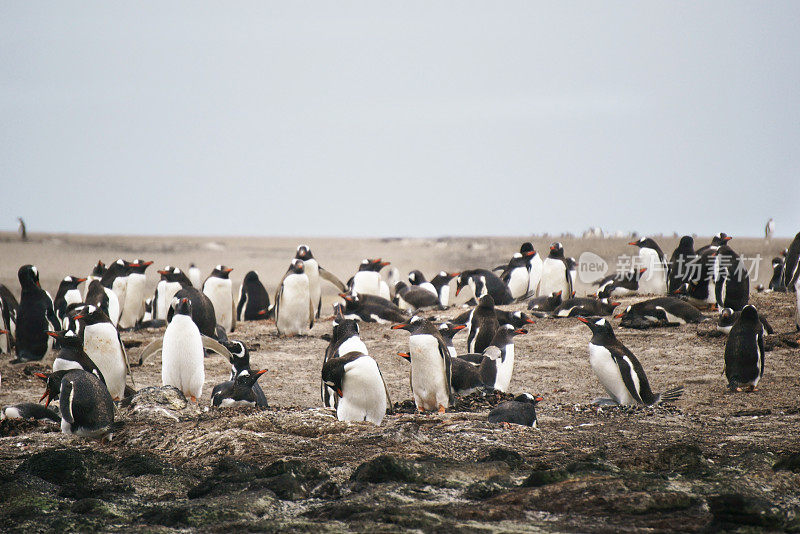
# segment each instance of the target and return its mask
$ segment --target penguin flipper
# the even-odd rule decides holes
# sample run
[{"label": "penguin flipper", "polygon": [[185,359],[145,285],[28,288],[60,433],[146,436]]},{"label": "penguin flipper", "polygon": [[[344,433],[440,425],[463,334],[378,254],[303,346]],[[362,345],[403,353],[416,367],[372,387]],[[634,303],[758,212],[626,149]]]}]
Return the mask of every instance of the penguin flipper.
[{"label": "penguin flipper", "polygon": [[234,332],[236,328],[237,318],[237,311],[235,302],[234,302],[232,298],[231,303],[231,332]]},{"label": "penguin flipper", "polygon": [[122,350],[122,353],[127,373],[131,378],[131,383],[134,389],[136,387],[135,382],[131,370],[130,365],[127,354],[124,344],[121,339],[120,335],[118,330],[118,341]]},{"label": "penguin flipper", "polygon": [[60,397],[59,408],[62,419],[71,425],[74,425],[74,419],[72,411],[72,405],[71,400],[72,396],[72,392],[74,385],[71,380],[62,379],[60,391]]},{"label": "penguin flipper", "polygon": [[318,266],[319,276],[327,281],[331,283],[338,288],[340,292],[346,292],[347,290],[346,285],[334,275],[328,271],[323,268],[322,266]]},{"label": "penguin flipper", "polygon": [[645,404],[642,400],[640,395],[633,381],[632,374],[634,370],[625,357],[615,358],[620,369],[620,373],[624,384],[633,399],[640,404]]},{"label": "penguin flipper", "polygon": [[217,341],[205,335],[201,335],[203,345],[204,349],[211,350],[231,361],[234,359],[230,351]]},{"label": "penguin flipper", "polygon": [[387,403],[387,414],[394,414],[394,410],[387,384],[386,384],[385,380],[382,375],[380,369],[378,369],[381,379],[383,383],[386,395]]},{"label": "penguin flipper", "polygon": [[157,352],[162,350],[163,344],[163,338],[156,340],[152,342],[144,349],[140,355],[139,366],[143,365],[147,358],[153,354]]}]

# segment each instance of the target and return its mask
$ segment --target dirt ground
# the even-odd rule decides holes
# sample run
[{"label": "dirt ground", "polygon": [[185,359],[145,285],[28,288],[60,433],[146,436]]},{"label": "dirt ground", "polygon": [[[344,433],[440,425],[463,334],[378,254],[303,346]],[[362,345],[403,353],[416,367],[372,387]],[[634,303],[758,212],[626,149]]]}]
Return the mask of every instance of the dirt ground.
[{"label": "dirt ground", "polygon": [[[278,338],[271,322],[242,323],[230,337],[244,341],[251,349],[252,367],[269,369],[260,382],[272,408],[207,410],[212,386],[228,378],[229,364],[217,355],[206,358],[206,382],[199,408],[156,391],[118,409],[117,418],[126,424],[109,444],[61,435],[56,424],[0,422],[0,528],[19,531],[73,530],[324,531],[579,531],[583,532],[630,531],[800,530],[800,356],[793,327],[794,294],[752,294],[750,299],[775,327],[759,392],[728,394],[721,374],[725,338],[714,336],[713,322],[645,331],[621,329],[613,319],[618,338],[639,357],[655,392],[683,383],[686,392],[675,405],[641,409],[597,408],[589,403],[603,392],[588,363],[589,328],[574,319],[540,319],[516,340],[516,362],[510,393],[539,393],[546,399],[537,407],[540,429],[506,428],[487,423],[486,414],[503,396],[465,398],[445,415],[414,415],[402,409],[410,398],[408,363],[395,354],[408,348],[408,333],[377,324],[362,324],[362,338],[380,366],[394,401],[402,408],[380,425],[337,422],[333,413],[319,407],[319,372],[331,325],[328,311],[307,337]],[[523,238],[399,240],[35,236],[23,245],[10,235],[0,235],[0,281],[18,293],[16,270],[24,262],[38,265],[43,286],[53,294],[65,274],[85,275],[97,259],[142,258],[156,261],[147,276],[154,289],[160,266],[197,264],[206,274],[218,262],[233,267],[236,285],[250,268],[258,271],[272,294],[298,243],[309,243],[319,263],[346,281],[363,257],[383,257],[405,273],[416,267],[431,277],[436,271],[499,265],[516,250]],[[47,362],[15,365],[0,357],[0,405],[37,400],[43,390],[33,372],[46,369]],[[615,256],[634,252],[625,239],[593,240],[539,236],[531,239],[539,251],[555,240],[563,241],[568,256],[593,251],[613,265]],[[735,239],[731,244],[740,254],[763,257],[757,282],[766,284],[771,274],[769,262],[790,240]],[[159,356],[132,370],[137,389],[161,385]],[[122,333],[132,361],[147,343],[163,334],[163,329]],[[656,238],[668,256],[678,238]],[[325,312],[336,299],[332,286],[325,291]],[[454,338],[459,352],[465,351],[466,333]],[[462,310],[453,307],[435,316],[452,318]],[[625,306],[644,297],[618,298]]]}]

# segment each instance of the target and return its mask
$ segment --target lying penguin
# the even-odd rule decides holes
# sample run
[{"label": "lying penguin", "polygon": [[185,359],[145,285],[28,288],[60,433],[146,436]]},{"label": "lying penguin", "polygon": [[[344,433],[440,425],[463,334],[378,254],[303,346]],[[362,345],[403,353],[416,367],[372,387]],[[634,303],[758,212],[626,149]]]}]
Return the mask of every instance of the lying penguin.
[{"label": "lying penguin", "polygon": [[255,386],[259,377],[268,371],[264,369],[253,372],[247,369],[243,369],[233,380],[229,380],[215,386],[212,391],[212,406],[217,407],[246,406],[255,407],[255,406],[268,407],[267,405],[259,403],[254,391]]},{"label": "lying penguin", "polygon": [[114,405],[109,391],[97,376],[82,370],[73,370],[56,371],[48,375],[36,373],[37,377],[42,378],[46,383],[46,390],[42,397],[47,399],[46,406],[53,400],[59,400],[62,433],[72,434],[89,438],[98,438],[111,440],[112,432],[122,425],[114,423]]},{"label": "lying penguin", "polygon": [[623,319],[620,326],[628,328],[643,329],[659,326],[677,326],[689,323],[699,323],[705,319],[696,307],[685,301],[674,297],[656,297],[628,306],[614,317]]},{"label": "lying penguin", "polygon": [[409,317],[406,312],[386,299],[378,296],[356,293],[340,293],[339,296],[345,300],[345,306],[343,313],[345,318],[360,320],[366,322],[377,322],[383,324],[394,322],[402,322],[408,320]]},{"label": "lying penguin", "polygon": [[524,393],[509,401],[504,402],[498,405],[491,410],[488,415],[488,421],[492,423],[515,424],[537,428],[538,424],[536,415],[535,406],[544,399],[540,396],[534,396],[528,393]]},{"label": "lying penguin", "polygon": [[570,317],[603,316],[612,314],[614,310],[621,303],[608,301],[610,300],[606,298],[598,299],[587,297],[573,297],[564,301],[550,313],[550,316],[559,318]]},{"label": "lying penguin", "polygon": [[13,405],[5,406],[0,413],[0,420],[7,419],[42,420],[47,420],[58,423],[61,421],[60,417],[52,410],[39,404],[25,402]]},{"label": "lying penguin", "polygon": [[529,300],[527,308],[529,310],[543,312],[548,312],[552,311],[562,303],[562,295],[563,291],[556,291],[558,292],[553,292],[549,295],[545,296],[536,297]]}]

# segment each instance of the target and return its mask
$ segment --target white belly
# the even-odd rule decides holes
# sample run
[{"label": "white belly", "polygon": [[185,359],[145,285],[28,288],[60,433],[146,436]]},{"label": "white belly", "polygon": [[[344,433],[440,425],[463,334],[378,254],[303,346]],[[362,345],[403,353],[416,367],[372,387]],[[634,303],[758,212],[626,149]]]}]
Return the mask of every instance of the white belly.
[{"label": "white belly", "polygon": [[448,283],[440,288],[439,301],[443,307],[448,307],[449,305],[450,288]]},{"label": "white belly", "polygon": [[363,341],[357,336],[352,336],[346,340],[339,346],[338,353],[339,356],[344,356],[351,352],[359,352],[363,354],[368,354],[367,348]]},{"label": "white belly", "polygon": [[198,289],[201,289],[202,285],[201,274],[199,268],[195,267],[189,269],[188,273],[188,277],[193,286]]},{"label": "white belly", "polygon": [[367,294],[380,296],[380,284],[381,278],[379,273],[370,271],[359,271],[354,275],[353,286],[354,291],[359,294]]},{"label": "white belly", "polygon": [[124,304],[126,295],[128,277],[126,276],[124,277],[118,277],[113,281],[112,286],[112,291],[116,294],[120,310],[120,314]]},{"label": "white belly", "polygon": [[639,252],[639,268],[644,267],[648,268],[642,275],[639,281],[639,292],[645,294],[652,294],[659,295],[666,294],[666,272],[656,251],[648,248],[642,248]]},{"label": "white belly", "polygon": [[449,406],[449,395],[445,372],[445,363],[439,353],[438,343],[435,337],[428,335],[412,335],[409,339],[409,346],[411,357],[411,386],[416,406],[428,411],[437,411],[439,404],[445,407]]},{"label": "white belly", "polygon": [[319,267],[317,262],[314,258],[304,262],[305,272],[309,280],[309,289],[310,299],[315,313],[317,311],[321,296],[321,287],[319,273]]},{"label": "white belly", "polygon": [[84,327],[84,350],[103,374],[110,394],[113,399],[123,399],[126,377],[126,367],[116,328],[108,323],[100,323]]},{"label": "white belly", "polygon": [[337,409],[337,418],[342,421],[368,421],[380,426],[386,412],[387,404],[385,389],[376,361],[368,356],[362,356],[345,367],[345,373],[342,384],[343,398],[339,401]]},{"label": "white belly", "polygon": [[168,311],[176,293],[182,289],[181,283],[173,282],[166,282],[164,286],[163,295],[164,306],[161,305],[161,294],[159,294],[159,300],[158,315],[157,319],[166,320]]},{"label": "white belly", "polygon": [[187,315],[175,315],[165,331],[162,352],[162,386],[170,385],[179,389],[188,397],[200,398],[205,377],[204,366],[204,352],[201,335],[195,323]]},{"label": "white belly", "polygon": [[429,282],[424,282],[418,286],[430,292],[434,295],[438,297],[438,295],[434,286]]},{"label": "white belly", "polygon": [[520,268],[516,268],[512,270],[507,284],[513,298],[518,298],[526,294],[528,291],[530,277],[527,268],[522,267]]},{"label": "white belly", "polygon": [[109,318],[115,327],[118,323],[121,311],[121,306],[117,295],[114,291],[104,287],[104,290],[109,299],[108,312]]},{"label": "white belly", "polygon": [[506,356],[504,361],[497,360],[497,373],[495,381],[494,389],[498,390],[505,393],[508,390],[512,376],[514,364],[514,344],[510,344],[506,346]]},{"label": "white belly", "polygon": [[549,295],[554,292],[562,291],[562,298],[569,298],[569,292],[566,280],[566,266],[562,261],[548,258],[543,262],[542,275],[539,287],[539,295]]},{"label": "white belly", "polygon": [[306,334],[309,329],[310,320],[309,313],[309,286],[308,277],[303,274],[291,274],[284,279],[276,323],[279,333],[286,335]]},{"label": "white belly", "polygon": [[83,302],[83,300],[80,291],[77,289],[71,289],[66,292],[64,296],[67,306]]},{"label": "white belly", "polygon": [[529,283],[528,290],[531,294],[536,295],[540,294],[538,288],[542,277],[543,267],[543,263],[541,258],[537,253],[530,261],[531,268],[529,274]]},{"label": "white belly", "polygon": [[233,300],[232,287],[232,281],[229,279],[224,279],[216,277],[211,277],[204,283],[203,292],[211,301],[214,308],[217,324],[222,326],[226,332],[230,332],[232,327],[233,311],[232,298]]},{"label": "white belly", "polygon": [[64,370],[83,369],[80,364],[74,361],[62,359],[57,357],[54,361],[52,366],[53,372]]},{"label": "white belly", "polygon": [[[622,405],[635,405],[637,403],[625,386],[619,368],[611,356],[610,352],[602,346],[593,345],[589,343],[589,358],[592,369],[604,388],[614,401]],[[638,376],[633,372],[633,379],[637,389],[639,388]]]},{"label": "white belly", "polygon": [[383,280],[381,280],[380,283],[380,294],[379,296],[388,300],[391,300],[391,292],[389,287],[387,283]]},{"label": "white belly", "polygon": [[120,328],[133,328],[136,324],[144,315],[144,309],[146,282],[146,275],[139,273],[134,273],[129,275],[125,293],[125,300],[119,322]]}]

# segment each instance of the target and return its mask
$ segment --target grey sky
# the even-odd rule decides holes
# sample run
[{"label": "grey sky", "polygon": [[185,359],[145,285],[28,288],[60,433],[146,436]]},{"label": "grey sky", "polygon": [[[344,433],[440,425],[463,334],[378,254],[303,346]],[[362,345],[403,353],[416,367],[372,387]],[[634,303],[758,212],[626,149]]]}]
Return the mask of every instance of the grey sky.
[{"label": "grey sky", "polygon": [[778,235],[794,235],[800,221],[800,2],[297,2],[6,2],[0,6],[0,228],[14,229],[17,214],[26,217],[30,230],[93,233],[382,236],[495,235],[579,231],[589,226],[644,232],[759,235],[768,216],[776,218]]}]

